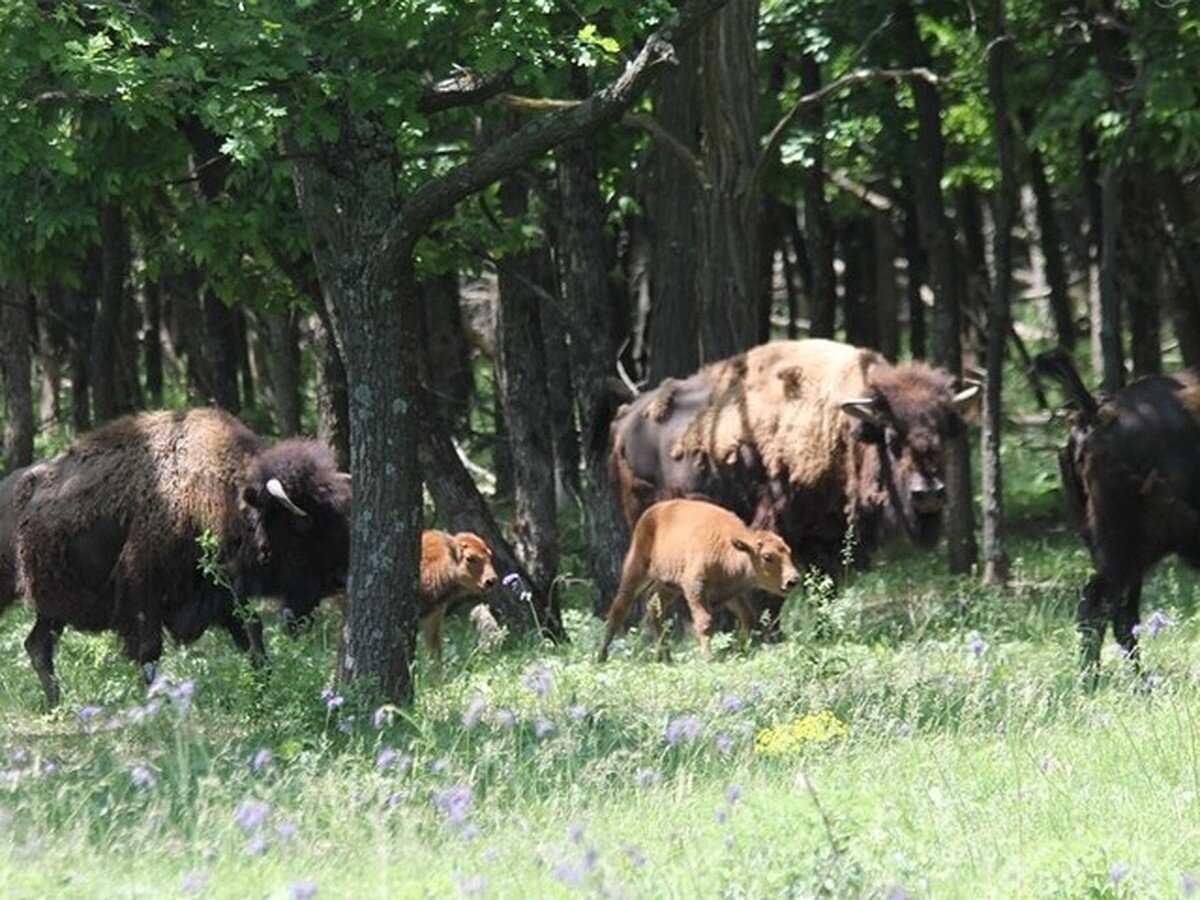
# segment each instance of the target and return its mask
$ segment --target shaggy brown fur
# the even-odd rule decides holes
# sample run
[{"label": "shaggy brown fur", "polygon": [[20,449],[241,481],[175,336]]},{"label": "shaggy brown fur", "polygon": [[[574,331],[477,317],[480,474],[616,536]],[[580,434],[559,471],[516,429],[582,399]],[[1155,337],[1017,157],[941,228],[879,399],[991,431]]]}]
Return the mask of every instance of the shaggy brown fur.
[{"label": "shaggy brown fur", "polygon": [[1076,407],[1066,447],[1059,453],[1069,516],[1089,548],[1096,572],[1085,586],[1077,611],[1084,668],[1096,668],[1107,622],[1111,620],[1116,639],[1136,662],[1142,584],[1146,572],[1161,559],[1175,553],[1192,565],[1200,567],[1200,372],[1193,370],[1142,379],[1098,401],[1084,386],[1069,356],[1059,349],[1038,357],[1039,371],[1062,382]]},{"label": "shaggy brown fur", "polygon": [[747,635],[756,623],[747,596],[755,589],[783,597],[800,583],[787,543],[773,532],[749,529],[735,514],[708,502],[682,499],[653,504],[637,521],[624,562],[619,588],[608,613],[605,635],[596,657],[603,663],[615,634],[623,628],[636,601],[654,591],[667,596],[658,603],[659,614],[650,616],[661,659],[665,654],[665,643],[661,642],[662,609],[680,595],[687,606],[703,655],[709,655],[714,612],[723,606],[733,610]]},{"label": "shaggy brown fur", "polygon": [[[264,658],[260,622],[243,607],[252,595],[281,596],[286,613],[306,616],[321,598],[344,583],[348,559],[349,482],[336,469],[329,449],[308,441],[289,441],[270,448],[236,419],[223,411],[201,409],[184,412],[155,412],[121,418],[77,439],[66,453],[41,467],[34,484],[24,478],[16,531],[16,557],[21,580],[36,609],[37,620],[26,644],[51,706],[59,697],[51,659],[55,640],[65,625],[88,631],[115,630],[122,638],[129,658],[152,665],[161,653],[163,627],[181,642],[196,640],[209,625],[220,624],[260,663]],[[217,538],[216,560],[224,584],[212,584],[199,570],[198,537],[208,531]],[[290,509],[269,490],[276,480],[296,509]]]},{"label": "shaggy brown fur", "polygon": [[442,656],[442,626],[449,604],[460,597],[479,596],[491,589],[497,580],[490,549],[486,542],[476,534],[469,532],[454,534],[436,530],[426,530],[422,535],[419,603],[420,623],[427,651],[435,665],[440,665]]},{"label": "shaggy brown fur", "polygon": [[[736,512],[746,522],[781,533],[801,560],[834,572],[840,568],[840,549],[848,529],[853,528],[858,562],[865,564],[889,524],[923,544],[936,541],[943,499],[941,440],[961,424],[950,375],[922,364],[893,366],[873,351],[825,340],[773,342],[711,365],[684,380],[666,382],[621,409],[613,423],[611,461],[627,520],[632,523],[652,502],[671,497],[702,496]],[[868,422],[847,413],[841,405],[851,399],[867,400]],[[659,395],[668,390],[669,403]]]}]

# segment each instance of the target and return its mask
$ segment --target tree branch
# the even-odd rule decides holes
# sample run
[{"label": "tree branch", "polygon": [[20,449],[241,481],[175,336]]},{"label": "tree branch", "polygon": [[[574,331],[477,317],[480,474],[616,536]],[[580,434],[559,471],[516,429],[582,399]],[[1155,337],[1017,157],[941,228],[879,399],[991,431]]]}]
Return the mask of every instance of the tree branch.
[{"label": "tree branch", "polygon": [[565,108],[528,123],[513,134],[493,144],[468,161],[440,177],[425,183],[414,192],[404,210],[388,229],[382,241],[381,252],[392,255],[411,245],[437,219],[447,214],[460,200],[515,171],[533,159],[565,141],[585,136],[619,119],[655,78],[660,64],[674,59],[673,41],[682,40],[698,30],[726,0],[690,0],[673,19],[649,37],[635,58],[615,81],[572,108]]},{"label": "tree branch", "polygon": [[781,142],[786,131],[797,115],[807,107],[824,102],[831,95],[847,86],[875,80],[899,80],[904,79],[921,80],[933,85],[940,83],[938,77],[925,66],[906,69],[858,69],[844,75],[815,91],[797,99],[793,105],[773,127],[760,152],[755,167],[754,182],[759,184],[766,168]]},{"label": "tree branch", "polygon": [[417,108],[421,113],[431,114],[484,102],[511,87],[513,67],[503,72],[478,75],[466,68],[456,67],[451,76],[430,86],[418,101]]}]

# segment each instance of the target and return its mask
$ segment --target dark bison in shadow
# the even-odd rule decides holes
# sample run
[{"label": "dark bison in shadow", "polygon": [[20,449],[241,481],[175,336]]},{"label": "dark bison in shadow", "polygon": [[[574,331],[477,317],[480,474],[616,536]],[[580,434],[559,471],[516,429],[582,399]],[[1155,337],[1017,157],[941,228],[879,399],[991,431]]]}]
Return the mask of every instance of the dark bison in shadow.
[{"label": "dark bison in shadow", "polygon": [[[216,410],[145,413],[116,420],[76,440],[63,455],[24,472],[11,487],[17,580],[33,604],[37,620],[25,644],[51,707],[60,699],[53,664],[53,646],[65,625],[85,631],[114,631],[121,637],[127,657],[142,664],[149,679],[162,652],[163,628],[180,642],[195,641],[210,625],[221,625],[258,665],[265,661],[261,621],[247,605],[253,596],[280,597],[285,615],[307,616],[323,598],[344,586],[349,557],[348,518],[351,496],[348,476],[337,471],[331,451],[314,441],[292,440],[269,446],[230,414]],[[202,572],[201,536],[212,535],[211,565]],[[13,601],[11,594],[0,593],[0,611]]]},{"label": "dark bison in shadow", "polygon": [[979,390],[975,387],[956,393],[951,375],[923,364],[893,365],[876,352],[824,339],[772,342],[711,365],[683,380],[667,379],[619,410],[611,426],[611,461],[625,517],[631,525],[652,502],[673,497],[701,497],[728,508],[753,527],[778,532],[792,548],[796,562],[837,573],[846,533],[852,528],[856,563],[865,564],[887,530],[899,530],[921,546],[937,542],[945,503],[943,438],[964,426],[959,409]]},{"label": "dark bison in shadow", "polygon": [[1146,377],[1099,399],[1085,387],[1070,357],[1059,348],[1039,355],[1036,361],[1038,371],[1059,381],[1076,409],[1070,414],[1067,445],[1058,452],[1069,517],[1089,549],[1096,572],[1084,587],[1077,611],[1084,669],[1096,669],[1108,620],[1112,622],[1115,638],[1136,663],[1142,585],[1146,570],[1173,552],[1193,566],[1200,566],[1200,374],[1191,369],[1171,376]]}]

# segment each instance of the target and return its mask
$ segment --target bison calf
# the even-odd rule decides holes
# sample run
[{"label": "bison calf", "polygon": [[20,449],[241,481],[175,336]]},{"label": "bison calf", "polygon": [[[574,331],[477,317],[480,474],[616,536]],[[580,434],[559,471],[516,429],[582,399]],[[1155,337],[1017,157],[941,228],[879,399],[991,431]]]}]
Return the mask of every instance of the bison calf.
[{"label": "bison calf", "polygon": [[461,597],[479,596],[493,587],[497,579],[490,549],[483,539],[471,532],[449,533],[437,530],[428,530],[422,533],[419,597],[420,625],[428,653],[436,665],[440,665],[442,654],[442,625],[448,608],[453,601]]},{"label": "bison calf", "polygon": [[799,584],[800,576],[792,561],[790,548],[782,538],[772,532],[750,529],[734,513],[705,501],[678,499],[653,504],[637,521],[624,562],[618,590],[608,613],[605,636],[597,654],[598,661],[605,661],[613,637],[625,624],[635,601],[657,589],[662,603],[682,597],[690,613],[703,655],[709,655],[714,611],[723,606],[730,607],[747,633],[755,623],[748,596],[753,589],[784,597]]}]

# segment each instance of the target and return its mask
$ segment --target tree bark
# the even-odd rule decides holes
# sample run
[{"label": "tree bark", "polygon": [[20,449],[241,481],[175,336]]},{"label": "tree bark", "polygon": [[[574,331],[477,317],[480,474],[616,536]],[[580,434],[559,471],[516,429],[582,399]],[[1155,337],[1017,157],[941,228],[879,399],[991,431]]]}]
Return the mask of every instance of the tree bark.
[{"label": "tree bark", "polygon": [[1159,173],[1159,197],[1169,231],[1170,246],[1180,281],[1178,289],[1172,292],[1173,302],[1171,307],[1176,335],[1179,341],[1184,364],[1188,366],[1200,366],[1200,241],[1197,237],[1196,220],[1189,202],[1185,185],[1177,170],[1170,167]]},{"label": "tree bark", "polygon": [[121,208],[110,201],[102,207],[100,213],[101,267],[101,281],[92,333],[90,361],[93,408],[97,423],[101,423],[114,418],[127,409],[119,396],[118,377],[118,345],[122,315],[122,308],[125,304],[128,269],[128,236]]},{"label": "tree bark", "polygon": [[[932,326],[935,361],[957,378],[962,370],[960,281],[955,262],[953,236],[946,216],[941,186],[944,153],[941,129],[941,99],[936,86],[923,79],[914,79],[912,84],[917,120],[917,136],[914,192],[919,231],[928,256],[931,281],[935,299]],[[946,441],[946,473],[948,501],[946,528],[951,573],[968,572],[978,558],[973,519],[969,444],[965,432]],[[930,68],[931,60],[918,32],[914,10],[909,0],[901,0],[896,9],[897,25],[907,46],[910,66]]]},{"label": "tree bark", "polygon": [[[537,289],[537,250],[507,255],[497,262],[499,289],[496,336],[497,387],[507,429],[513,469],[514,518],[512,527],[517,554],[532,577],[534,589],[548,600],[547,607],[539,611],[539,626],[548,636],[563,637],[561,615],[553,589],[558,563],[558,541],[553,432],[545,423],[550,403],[540,296]],[[505,216],[517,218],[526,211],[526,191],[520,179],[508,178],[500,187],[500,207]]]},{"label": "tree bark", "polygon": [[[809,299],[810,337],[834,337],[836,313],[836,279],[834,267],[835,243],[833,222],[825,198],[825,153],[823,104],[811,103],[798,116],[799,123],[811,139],[811,161],[801,174],[805,229],[805,242],[808,253],[808,265],[811,272],[811,289]],[[819,62],[810,54],[804,54],[799,61],[800,90],[803,95],[811,95],[820,89],[822,81]]]},{"label": "tree bark", "polygon": [[162,329],[161,279],[153,279],[147,283],[145,291],[145,330],[142,343],[142,356],[145,372],[147,397],[152,408],[160,408],[163,403],[163,389],[164,383],[162,345],[163,338]]},{"label": "tree bark", "polygon": [[300,322],[298,313],[293,307],[279,313],[270,315],[265,323],[269,344],[269,365],[275,417],[281,436],[293,436],[300,433],[302,413],[301,382],[301,357],[299,343]]},{"label": "tree bark", "polygon": [[[1079,337],[1072,302],[1070,296],[1062,230],[1059,225],[1052,189],[1047,178],[1042,154],[1036,146],[1031,146],[1029,152],[1030,181],[1035,200],[1035,208],[1041,249],[1045,264],[1050,306],[1055,325],[1058,345],[1071,352]],[[1023,127],[1026,132],[1032,130],[1032,112],[1025,110],[1022,115]]]},{"label": "tree bark", "polygon": [[584,458],[583,508],[588,537],[592,590],[591,607],[594,614],[603,618],[615,593],[628,536],[608,464],[608,418],[604,404],[611,395],[613,367],[617,352],[617,331],[611,314],[614,289],[606,275],[614,267],[603,251],[610,245],[605,232],[605,218],[594,151],[588,142],[572,141],[557,150],[557,176],[561,207],[560,243],[558,257],[559,275],[569,332],[568,342]]},{"label": "tree bark", "polygon": [[988,89],[992,104],[993,124],[1000,167],[1000,180],[996,201],[996,220],[993,240],[994,280],[988,308],[986,344],[986,382],[984,388],[983,427],[981,443],[982,455],[984,584],[1003,585],[1008,579],[1010,564],[1007,548],[1001,451],[1002,429],[1002,393],[1004,354],[1010,327],[1010,295],[1013,264],[1013,232],[1018,204],[1012,126],[1009,117],[1006,83],[1011,49],[1007,32],[1006,0],[992,0],[993,33],[988,64]]},{"label": "tree bark", "polygon": [[902,211],[903,221],[901,239],[906,262],[906,291],[909,328],[909,353],[915,359],[925,359],[927,354],[927,341],[925,307],[920,290],[928,279],[928,258],[920,239],[915,204],[912,199],[914,188],[911,179],[905,179],[905,188]]},{"label": "tree bark", "polygon": [[424,339],[422,343],[422,381],[437,399],[437,408],[454,433],[461,433],[466,426],[473,385],[469,348],[462,315],[457,271],[428,277],[422,284]]},{"label": "tree bark", "polygon": [[873,229],[869,218],[855,217],[844,223],[840,231],[844,265],[843,278],[843,319],[847,343],[878,350],[877,313],[874,304],[876,297],[876,264]]},{"label": "tree bark", "polygon": [[1119,187],[1121,178],[1118,168],[1111,165],[1104,173],[1101,184],[1101,234],[1099,268],[1099,294],[1100,344],[1102,360],[1102,386],[1107,391],[1114,391],[1124,384],[1124,360],[1121,330],[1121,309],[1118,276],[1118,234],[1120,215]]},{"label": "tree bark", "polygon": [[730,0],[707,27],[703,44],[701,161],[709,185],[702,197],[697,281],[700,315],[701,362],[709,362],[739,353],[756,344],[761,330],[760,229],[763,207],[762,191],[755,176],[758,157],[758,88],[756,75],[758,16],[758,0]]},{"label": "tree bark", "polygon": [[3,452],[1,472],[5,473],[33,462],[33,442],[35,430],[32,376],[31,296],[24,283],[19,282],[0,291],[0,381],[4,391]]},{"label": "tree bark", "polygon": [[898,358],[901,326],[900,317],[900,304],[895,272],[895,261],[897,254],[896,235],[890,215],[877,210],[872,216],[874,259],[872,263],[875,287],[874,308],[879,351],[890,361]]}]

